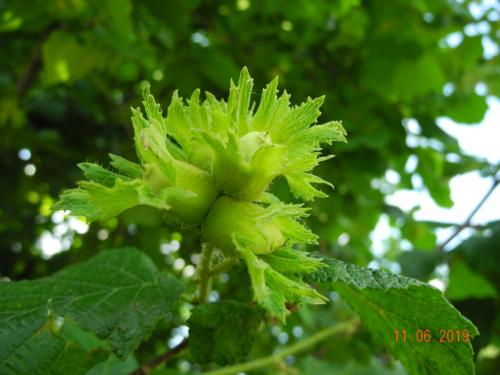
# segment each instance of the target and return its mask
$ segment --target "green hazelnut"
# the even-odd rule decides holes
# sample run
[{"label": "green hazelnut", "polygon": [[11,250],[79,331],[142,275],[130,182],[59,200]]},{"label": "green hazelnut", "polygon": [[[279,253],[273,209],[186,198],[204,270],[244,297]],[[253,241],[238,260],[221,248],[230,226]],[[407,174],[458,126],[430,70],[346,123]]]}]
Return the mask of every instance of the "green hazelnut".
[{"label": "green hazelnut", "polygon": [[273,218],[262,220],[261,218],[265,213],[265,208],[258,204],[225,196],[221,196],[216,201],[210,210],[203,225],[203,234],[207,240],[211,242],[220,249],[225,252],[231,252],[235,251],[235,246],[232,239],[234,234],[247,239],[250,245],[250,250],[256,254],[265,254],[270,253],[284,245],[286,240],[278,224]]}]

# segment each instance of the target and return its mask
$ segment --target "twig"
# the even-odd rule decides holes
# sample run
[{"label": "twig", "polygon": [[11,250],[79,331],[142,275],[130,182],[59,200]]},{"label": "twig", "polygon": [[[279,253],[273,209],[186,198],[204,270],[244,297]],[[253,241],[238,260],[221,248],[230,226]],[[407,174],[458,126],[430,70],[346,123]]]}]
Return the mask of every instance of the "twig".
[{"label": "twig", "polygon": [[166,362],[178,354],[188,346],[188,340],[184,339],[180,344],[169,350],[159,356],[154,358],[134,371],[129,374],[131,375],[147,375],[153,369],[161,364]]},{"label": "twig", "polygon": [[228,257],[218,264],[209,270],[209,275],[212,277],[224,272],[225,272],[231,268],[231,266],[235,264],[237,260],[233,257]]},{"label": "twig", "polygon": [[61,23],[55,22],[46,27],[40,34],[39,40],[23,72],[16,85],[18,97],[21,102],[36,81],[41,70],[43,66],[42,57],[42,50],[44,42],[47,40],[51,33],[55,31],[61,27]]},{"label": "twig", "polygon": [[275,354],[266,357],[243,363],[219,369],[205,373],[205,375],[229,375],[241,372],[245,372],[272,365],[277,362],[288,356],[304,350],[326,339],[331,336],[343,333],[350,334],[356,330],[359,323],[359,319],[354,319],[352,320],[346,321],[325,329]]},{"label": "twig", "polygon": [[460,225],[456,227],[454,232],[443,242],[434,249],[439,252],[443,252],[446,245],[450,243],[460,232],[466,228],[471,227],[471,221],[474,216],[479,210],[500,183],[500,178],[494,178],[492,186],[490,188],[476,206],[470,213],[464,222]]},{"label": "twig", "polygon": [[204,303],[207,299],[208,294],[210,290],[211,284],[210,268],[211,264],[212,256],[214,248],[212,244],[206,243],[203,248],[198,266],[197,273],[197,278],[199,285],[198,292],[199,290],[198,301],[200,303]]}]

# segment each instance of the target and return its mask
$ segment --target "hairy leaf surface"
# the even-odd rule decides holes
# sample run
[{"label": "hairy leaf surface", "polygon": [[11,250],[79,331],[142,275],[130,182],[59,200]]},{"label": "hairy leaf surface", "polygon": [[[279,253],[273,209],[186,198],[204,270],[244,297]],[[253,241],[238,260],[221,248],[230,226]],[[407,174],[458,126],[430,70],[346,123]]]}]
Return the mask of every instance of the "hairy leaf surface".
[{"label": "hairy leaf surface", "polygon": [[260,318],[257,310],[245,304],[233,301],[225,301],[223,302],[204,304],[197,307],[193,310],[189,323],[190,331],[190,347],[192,355],[197,362],[203,364],[214,362],[222,366],[235,363],[248,353],[251,349],[256,330],[260,322]]},{"label": "hairy leaf surface", "polygon": [[[182,288],[181,284],[168,274],[160,273],[150,259],[136,249],[126,248],[106,251],[83,263],[69,267],[49,277],[32,281],[0,282],[0,374],[35,374],[58,373],[68,366],[79,364],[83,366],[82,370],[72,369],[70,374],[84,373],[86,362],[90,368],[95,362],[92,358],[100,349],[109,349],[122,359],[137,348],[140,342],[148,336],[161,318],[172,319]],[[92,338],[92,334],[97,335],[102,341]],[[106,359],[98,356],[100,360]]]},{"label": "hairy leaf surface", "polygon": [[[471,344],[462,342],[440,342],[441,330],[467,330],[472,337],[478,334],[477,328],[447,301],[439,290],[417,280],[391,274],[387,272],[367,269],[329,258],[323,257],[323,261],[328,266],[309,275],[311,280],[331,285],[352,307],[359,315],[366,326],[378,341],[392,352],[404,365],[409,373],[417,375],[434,374],[473,374],[473,368]],[[418,342],[416,335],[418,330],[430,330],[432,338],[429,342]],[[394,332],[396,328],[401,333],[405,329],[407,333],[407,342],[402,342],[401,335],[396,343]]]}]

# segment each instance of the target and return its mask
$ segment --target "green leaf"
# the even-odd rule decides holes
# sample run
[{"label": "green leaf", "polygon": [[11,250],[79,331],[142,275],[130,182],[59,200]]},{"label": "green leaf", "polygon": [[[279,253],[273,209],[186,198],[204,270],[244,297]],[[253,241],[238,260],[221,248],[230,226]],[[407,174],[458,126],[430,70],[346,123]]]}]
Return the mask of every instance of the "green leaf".
[{"label": "green leaf", "polygon": [[290,99],[291,95],[284,90],[280,97],[276,99],[275,83],[277,86],[278,80],[276,79],[269,84],[263,92],[263,97],[256,114],[257,119],[255,125],[251,124],[255,129],[270,131],[271,128],[275,127],[282,122],[284,117],[287,116],[290,111]]},{"label": "green leaf", "polygon": [[422,280],[427,279],[438,265],[443,262],[443,254],[436,251],[427,251],[416,250],[412,251],[403,251],[397,260],[401,267],[402,273],[406,276]]},{"label": "green leaf", "polygon": [[483,274],[496,288],[498,292],[500,289],[500,253],[498,250],[498,244],[500,241],[500,221],[496,221],[490,223],[485,226],[485,231],[477,233],[462,243],[451,252],[454,256],[464,260],[472,271]]},{"label": "green leaf", "polygon": [[436,244],[436,236],[434,232],[432,227],[425,223],[413,220],[408,220],[406,224],[402,227],[402,235],[408,240],[412,243],[415,248],[423,250],[427,250],[430,252],[435,248]]},{"label": "green leaf", "polygon": [[114,40],[126,42],[133,38],[133,25],[132,20],[133,10],[133,6],[130,0],[112,0],[103,3],[101,9],[102,15],[105,19],[104,25],[116,39],[112,39]]},{"label": "green leaf", "polygon": [[247,68],[245,67],[241,70],[237,86],[236,87],[232,81],[231,84],[230,93],[228,99],[228,111],[237,125],[237,129],[240,134],[244,134],[248,129],[248,122],[250,114],[249,109],[253,84],[253,80],[250,76]]},{"label": "green leaf", "polygon": [[136,186],[141,182],[131,183],[124,182],[118,179],[113,187],[108,187],[92,182],[80,182],[80,185],[89,193],[90,199],[96,206],[100,213],[99,219],[103,220],[109,218],[116,216],[125,210],[139,204],[139,198]]},{"label": "green leaf", "polygon": [[292,192],[294,197],[308,201],[312,200],[317,197],[322,198],[328,197],[327,194],[315,188],[312,184],[325,184],[333,188],[333,185],[319,177],[310,173],[300,172],[289,172],[284,175]]},{"label": "green leaf", "polygon": [[300,155],[307,155],[314,151],[320,151],[320,144],[327,144],[331,145],[333,141],[337,141],[347,143],[346,136],[347,134],[340,121],[333,121],[324,124],[316,125],[296,133],[289,138],[286,143],[291,149],[289,154],[292,159]]},{"label": "green leaf", "polygon": [[295,250],[291,248],[284,247],[269,254],[266,254],[261,256],[272,268],[281,273],[287,273],[292,274],[299,273],[303,274],[312,272],[322,267],[323,263],[318,259],[310,256],[309,253],[303,251]]},{"label": "green leaf", "polygon": [[188,145],[192,137],[187,117],[186,111],[183,105],[183,100],[179,96],[177,91],[173,92],[171,103],[168,108],[166,122],[166,130],[168,134],[175,138],[176,141],[180,144],[183,149],[188,149]]},{"label": "green leaf", "polygon": [[267,262],[252,252],[249,248],[248,241],[236,235],[233,235],[233,241],[239,254],[244,260],[247,266],[251,281],[255,300],[273,316],[284,322],[288,313],[286,306],[286,302],[297,303],[320,304],[325,303],[326,298],[320,294],[299,278],[291,277],[287,277],[271,267]]},{"label": "green leaf", "polygon": [[326,184],[333,188],[332,184],[309,172],[317,166],[322,161],[332,158],[333,154],[324,157],[320,157],[321,144],[330,144],[334,141],[347,142],[346,137],[347,133],[340,122],[333,121],[325,124],[316,125],[297,132],[291,135],[286,142],[289,149],[288,154],[290,161],[284,170],[284,175],[294,196],[307,201],[312,200],[317,197],[322,198],[327,197],[327,194],[315,188],[312,184]]},{"label": "green leaf", "polygon": [[134,371],[138,366],[137,360],[133,356],[129,356],[128,358],[123,361],[118,359],[116,356],[112,355],[104,362],[98,364],[87,372],[85,375],[122,375],[128,374]]},{"label": "green leaf", "polygon": [[278,90],[277,88],[278,84],[278,77],[275,77],[263,90],[260,102],[257,110],[253,118],[252,122],[252,126],[254,130],[259,131],[267,130],[270,126],[270,121],[272,118],[275,107],[276,106]]},{"label": "green leaf", "polygon": [[[108,348],[123,360],[150,334],[160,319],[171,319],[176,312],[176,305],[182,290],[181,284],[170,275],[159,272],[155,265],[143,253],[131,248],[105,251],[83,263],[66,268],[49,277],[31,281],[0,282],[0,374],[10,374],[85,373],[74,369],[63,371],[68,366],[80,366],[88,368],[95,364],[96,360],[91,360],[101,349]],[[92,334],[103,340],[101,344]]]},{"label": "green leaf", "polygon": [[83,216],[90,221],[96,221],[101,217],[101,213],[99,209],[91,200],[89,192],[83,189],[70,189],[63,192],[60,197],[59,201],[54,204],[52,208],[54,210],[70,210],[73,216]]},{"label": "green leaf", "polygon": [[71,210],[72,215],[85,217],[90,221],[102,220],[116,216],[124,211],[137,205],[146,205],[160,209],[168,210],[167,197],[175,196],[180,194],[179,189],[171,188],[164,189],[158,194],[154,194],[146,183],[142,180],[136,180],[124,181],[118,178],[113,186],[109,187],[98,183],[85,181],[79,182],[82,188],[66,190],[60,197],[60,201],[55,204],[53,209]]},{"label": "green leaf", "polygon": [[143,93],[143,104],[146,114],[147,118],[150,123],[152,127],[157,128],[162,136],[167,135],[165,119],[163,117],[161,108],[159,104],[154,99],[153,95],[151,95],[149,86],[146,87]]},{"label": "green leaf", "polygon": [[482,39],[480,35],[471,37],[466,35],[460,45],[450,53],[452,61],[452,65],[454,69],[457,69],[459,74],[464,73],[459,70],[467,69],[466,70],[474,69],[479,62],[483,59],[483,53],[484,55]]},{"label": "green leaf", "polygon": [[286,143],[289,138],[296,133],[307,129],[311,124],[315,123],[321,113],[319,109],[322,105],[324,101],[324,96],[322,96],[314,99],[308,98],[307,101],[296,107],[288,111],[288,112],[279,122],[272,124],[269,130],[271,137],[275,143]]},{"label": "green leaf", "polygon": [[[434,374],[461,374],[468,375],[473,373],[472,349],[470,343],[456,342],[439,342],[440,330],[468,330],[472,337],[478,334],[477,328],[447,301],[439,290],[417,280],[395,275],[382,271],[372,270],[348,264],[323,256],[323,260],[328,266],[312,274],[309,279],[330,285],[349,303],[378,342],[388,348],[391,353],[403,363],[409,373],[417,375]],[[416,334],[418,330],[430,330],[432,337],[431,342],[416,342]],[[407,331],[407,342],[396,342],[394,334],[395,329]]]},{"label": "green leaf", "polygon": [[418,148],[417,151],[419,162],[417,168],[418,173],[422,176],[425,184],[428,189],[431,196],[434,201],[441,206],[450,208],[453,204],[449,183],[449,178],[443,175],[445,163],[445,155],[441,152],[435,150],[429,147],[424,148]]},{"label": "green leaf", "polygon": [[166,129],[163,120],[160,121],[161,113],[151,97],[146,90],[144,94],[144,103],[146,107],[147,120],[143,115],[139,108],[132,108],[132,123],[134,131],[134,139],[136,147],[136,151],[139,158],[143,165],[150,163],[158,166],[172,182],[175,180],[175,173],[172,166],[173,159],[167,148],[166,140]]},{"label": "green leaf", "polygon": [[113,154],[108,154],[112,160],[110,164],[120,172],[126,176],[133,178],[138,178],[142,177],[142,170],[140,165],[136,163],[130,161],[120,156]]},{"label": "green leaf", "polygon": [[432,92],[439,93],[445,82],[444,77],[438,62],[432,54],[426,54],[418,59],[410,61],[401,61],[396,64],[394,68],[394,88],[402,99],[410,99],[414,97],[424,95]]},{"label": "green leaf", "polygon": [[446,291],[447,297],[452,300],[461,300],[469,298],[497,298],[497,292],[494,286],[483,276],[479,273],[475,272],[463,261],[459,261],[457,262],[453,262],[450,266],[449,285]]},{"label": "green leaf", "polygon": [[97,164],[91,163],[79,163],[78,166],[83,172],[85,176],[90,180],[108,187],[113,187],[117,178],[128,180],[128,177],[120,175],[109,170]]},{"label": "green leaf", "polygon": [[94,69],[102,69],[104,65],[109,52],[100,47],[90,38],[83,38],[77,39],[72,34],[62,31],[57,31],[50,34],[48,40],[44,43],[42,52],[43,58],[43,75],[47,84],[54,84],[62,82],[72,82],[81,78]]},{"label": "green leaf", "polygon": [[[444,73],[438,61],[435,56],[429,53],[418,56],[404,57],[394,52],[401,47],[411,48],[408,46],[397,46],[384,40],[384,45],[378,44],[374,44],[376,53],[371,54],[369,64],[363,64],[362,69],[361,84],[367,89],[390,101],[403,100],[409,101],[415,97],[419,97],[424,96],[430,93],[439,93],[446,82]],[[398,63],[394,65],[386,62],[392,58],[398,58]],[[392,46],[392,50],[380,51],[383,49],[390,49]]]},{"label": "green leaf", "polygon": [[448,116],[453,120],[459,123],[475,124],[481,122],[488,108],[488,105],[484,96],[480,96],[474,93],[463,95],[454,95],[449,98],[450,104],[447,109],[447,112],[443,114]]},{"label": "green leaf", "polygon": [[256,309],[245,304],[233,301],[224,301],[215,303],[203,304],[194,308],[188,323],[190,330],[189,344],[192,355],[196,362],[203,364],[214,362],[222,366],[235,363],[248,354],[252,347],[256,331],[261,321],[259,313]]},{"label": "green leaf", "polygon": [[[82,347],[81,342],[74,337],[70,339],[63,336],[68,324],[65,323],[60,332],[54,331],[58,323],[54,316],[47,317],[47,310],[41,314],[31,313],[25,322],[17,327],[4,327],[8,322],[12,325],[17,324],[15,320],[8,321],[2,316],[2,327],[0,331],[0,373],[4,375],[12,375],[25,374],[40,375],[55,374],[60,375],[70,374],[85,375],[88,369],[106,358],[106,351],[102,348],[93,348],[89,350]],[[17,328],[18,332],[7,332],[9,328],[13,329]],[[41,323],[32,331],[35,322]],[[10,352],[11,346],[15,346],[14,350]]]}]

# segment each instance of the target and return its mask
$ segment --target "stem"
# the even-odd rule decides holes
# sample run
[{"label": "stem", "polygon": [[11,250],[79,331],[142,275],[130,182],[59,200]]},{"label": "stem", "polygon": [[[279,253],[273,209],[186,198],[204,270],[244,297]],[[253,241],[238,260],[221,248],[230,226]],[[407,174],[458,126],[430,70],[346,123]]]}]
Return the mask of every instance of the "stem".
[{"label": "stem", "polygon": [[206,301],[211,287],[211,281],[210,268],[212,256],[214,248],[212,244],[206,243],[203,248],[201,255],[200,260],[197,271],[197,276],[199,283],[199,289],[198,302],[202,303]]},{"label": "stem", "polygon": [[359,320],[357,319],[351,319],[353,320],[346,321],[320,331],[313,335],[277,353],[270,356],[216,370],[205,373],[205,375],[229,375],[241,372],[245,372],[272,365],[285,357],[306,349],[322,341],[331,336],[343,333],[352,333],[356,330]]},{"label": "stem", "polygon": [[169,350],[159,356],[154,358],[134,371],[129,374],[131,375],[147,375],[152,369],[169,360],[175,356],[183,350],[188,346],[188,340],[184,339],[180,344]]},{"label": "stem", "polygon": [[436,247],[436,251],[440,252],[444,251],[444,247],[449,243],[464,229],[471,226],[471,221],[474,216],[494,191],[500,182],[500,178],[494,178],[492,186],[490,188],[476,206],[471,212],[463,223],[457,227],[453,233],[442,243]]},{"label": "stem", "polygon": [[234,257],[229,257],[224,260],[209,270],[209,275],[213,277],[214,276],[226,271],[230,269],[232,265],[237,261]]}]

